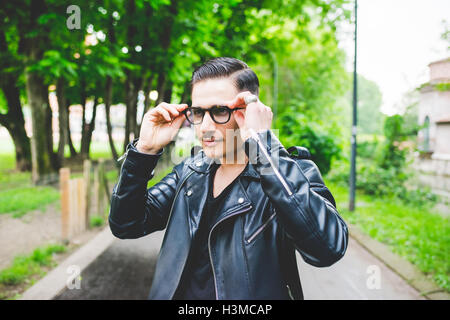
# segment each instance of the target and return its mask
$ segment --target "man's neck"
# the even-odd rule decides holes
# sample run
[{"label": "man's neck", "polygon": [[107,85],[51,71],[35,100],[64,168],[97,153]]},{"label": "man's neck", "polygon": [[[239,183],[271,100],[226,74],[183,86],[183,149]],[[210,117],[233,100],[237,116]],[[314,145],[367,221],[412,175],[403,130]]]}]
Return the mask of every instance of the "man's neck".
[{"label": "man's neck", "polygon": [[240,153],[236,151],[235,156],[227,159],[226,157],[222,158],[221,162],[220,163],[220,171],[224,174],[230,173],[243,170],[247,164],[249,160],[245,153],[245,152]]}]

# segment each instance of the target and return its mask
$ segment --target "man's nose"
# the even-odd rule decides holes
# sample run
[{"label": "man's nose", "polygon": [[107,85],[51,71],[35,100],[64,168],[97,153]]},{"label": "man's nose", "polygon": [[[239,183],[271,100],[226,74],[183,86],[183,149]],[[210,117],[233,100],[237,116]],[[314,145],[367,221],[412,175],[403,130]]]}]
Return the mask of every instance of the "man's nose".
[{"label": "man's nose", "polygon": [[215,123],[212,119],[209,113],[210,112],[205,112],[202,123],[201,124],[201,132],[204,133],[208,131],[215,131]]}]

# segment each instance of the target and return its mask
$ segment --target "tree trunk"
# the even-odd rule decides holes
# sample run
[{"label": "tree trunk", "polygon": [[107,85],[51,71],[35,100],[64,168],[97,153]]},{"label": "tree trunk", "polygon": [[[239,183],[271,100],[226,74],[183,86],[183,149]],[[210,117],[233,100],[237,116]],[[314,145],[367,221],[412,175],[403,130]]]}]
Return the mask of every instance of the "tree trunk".
[{"label": "tree trunk", "polygon": [[[52,164],[51,158],[53,154],[53,150],[49,151],[52,145],[48,138],[47,124],[48,114],[48,90],[43,79],[39,74],[28,69],[25,72],[25,77],[28,105],[30,106],[32,118],[32,131],[33,135],[31,140],[32,162],[32,179],[33,183],[37,184],[41,183],[52,174],[56,171]],[[23,28],[19,28],[20,39],[19,40],[19,48],[23,47],[25,56],[25,64],[32,65],[41,60],[43,55],[44,47],[48,42],[48,32],[39,26],[38,21],[42,14],[47,13],[47,8],[44,0],[31,0],[29,8],[30,18],[22,23]],[[34,35],[29,34],[31,30],[35,31]]]},{"label": "tree trunk", "polygon": [[191,104],[190,81],[186,81],[183,92],[181,96],[179,104],[184,103],[185,103],[189,105]]},{"label": "tree trunk", "polygon": [[154,74],[152,73],[144,84],[143,90],[144,94],[144,109],[141,118],[137,127],[137,134],[139,134],[143,119],[143,118],[145,114],[148,110],[150,106],[151,101],[149,96],[152,88],[153,78],[154,78]]},{"label": "tree trunk", "polygon": [[54,172],[51,161],[51,154],[49,154],[49,145],[46,127],[46,119],[48,104],[48,99],[43,97],[43,79],[36,74],[26,71],[26,82],[27,94],[32,116],[32,131],[33,135],[31,140],[32,160],[32,182],[39,185],[46,177],[48,175]]},{"label": "tree trunk", "polygon": [[[27,171],[31,170],[31,153],[30,140],[26,133],[25,124],[20,97],[20,89],[17,84],[19,75],[16,73],[3,73],[1,76],[1,89],[5,97],[8,107],[8,112],[5,114],[0,114],[0,125],[3,125],[8,131],[13,141],[15,147],[16,169],[20,171]],[[4,31],[0,31],[0,54],[7,62],[10,55],[9,50]]]},{"label": "tree trunk", "polygon": [[131,85],[130,82],[130,77],[128,74],[127,77],[125,85],[126,90],[125,95],[125,103],[126,107],[125,122],[125,128],[123,146],[123,152],[125,152],[126,148],[130,141],[130,136],[129,138],[130,132],[130,117],[131,113],[130,106],[130,89]]},{"label": "tree trunk", "polygon": [[164,71],[160,71],[158,75],[157,87],[158,97],[155,103],[156,106],[163,102],[164,98],[164,94],[166,82],[166,78],[165,73]]},{"label": "tree trunk", "polygon": [[137,78],[133,79],[133,75],[131,73],[127,75],[126,86],[126,115],[125,132],[125,136],[123,148],[125,153],[126,148],[130,141],[131,134],[133,134],[132,138],[136,137],[137,125],[137,110],[138,94],[141,89],[142,85],[142,77]]},{"label": "tree trunk", "polygon": [[68,122],[68,113],[67,104],[64,91],[65,91],[65,83],[64,78],[60,77],[57,82],[56,92],[57,96],[58,105],[59,129],[59,136],[58,153],[57,151],[58,157],[58,161],[61,167],[63,165],[64,157],[65,146],[68,141],[68,130],[67,126]]},{"label": "tree trunk", "polygon": [[168,81],[166,85],[166,87],[164,91],[164,101],[168,103],[171,103],[171,101],[173,85],[171,81]]},{"label": "tree trunk", "polygon": [[48,153],[50,156],[50,162],[52,165],[53,169],[57,170],[60,168],[60,164],[58,160],[58,154],[54,151],[53,144],[53,111],[50,105],[50,101],[48,93],[48,88],[44,84],[42,87],[42,97],[47,100],[47,106],[45,109],[45,133],[47,137],[47,145]]},{"label": "tree trunk", "polygon": [[87,129],[86,118],[86,114],[87,96],[85,88],[86,88],[86,84],[84,80],[82,78],[80,81],[81,94],[80,92],[80,100],[82,107],[82,114],[81,133],[80,152],[79,152],[82,158],[85,159],[83,154],[82,153],[82,149],[81,145],[83,145],[84,141],[86,138]]},{"label": "tree trunk", "polygon": [[89,157],[90,144],[91,144],[93,130],[95,129],[95,124],[96,114],[98,102],[98,98],[96,96],[94,99],[94,103],[93,107],[92,116],[90,123],[88,125],[85,121],[84,128],[85,126],[84,134],[82,137],[80,152],[82,159],[88,159]]},{"label": "tree trunk", "polygon": [[[106,80],[105,93],[105,111],[106,119],[107,131],[109,143],[114,160],[118,160],[118,155],[115,147],[113,138],[112,137],[112,128],[110,116],[110,109],[112,102],[112,79],[109,75]],[[117,163],[117,161],[114,162]]]},{"label": "tree trunk", "polygon": [[71,158],[73,158],[77,156],[77,153],[75,148],[71,137],[70,122],[70,106],[68,103],[66,107],[67,113],[67,141],[68,143],[71,156]]},{"label": "tree trunk", "polygon": [[138,103],[139,93],[142,89],[143,83],[143,77],[137,77],[139,78],[135,79],[134,85],[134,89],[131,104],[132,102],[132,109],[131,127],[131,131],[134,135],[134,138],[138,137],[139,133],[139,127],[137,121],[137,109]]},{"label": "tree trunk", "polygon": [[0,124],[4,126],[8,131],[13,141],[15,147],[16,169],[20,171],[30,171],[32,166],[31,161],[31,151],[30,140],[26,133],[25,126],[25,122],[20,101],[20,92],[16,85],[16,80],[11,78],[2,88],[5,97],[8,105],[8,114],[0,114]]},{"label": "tree trunk", "polygon": [[151,101],[149,96],[152,89],[152,84],[154,76],[153,72],[152,74],[146,82],[143,90],[144,90],[145,99],[144,100],[144,110],[143,115],[148,111]]}]

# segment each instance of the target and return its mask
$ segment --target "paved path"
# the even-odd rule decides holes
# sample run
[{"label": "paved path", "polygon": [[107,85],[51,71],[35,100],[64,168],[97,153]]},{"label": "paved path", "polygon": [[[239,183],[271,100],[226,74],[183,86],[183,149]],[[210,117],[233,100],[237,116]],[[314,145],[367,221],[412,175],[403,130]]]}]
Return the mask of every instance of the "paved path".
[{"label": "paved path", "polygon": [[[418,292],[371,254],[354,240],[350,238],[349,246],[343,259],[331,267],[325,268],[316,268],[305,263],[301,258],[297,256],[305,299],[422,299]],[[111,246],[107,249],[88,267],[82,272],[81,289],[65,290],[55,299],[146,299],[151,285],[154,270],[163,232],[158,232],[144,238],[133,240],[115,240]],[[370,281],[369,277],[374,276],[373,270],[378,271],[380,276],[379,289],[371,289],[366,285],[377,284]]]},{"label": "paved path", "polygon": [[[396,299],[407,300],[425,299],[418,292],[405,281],[385,265],[377,258],[372,255],[363,247],[357,242],[353,238],[349,237],[349,245],[346,253],[342,259],[330,267],[324,268],[317,268],[305,263],[301,257],[297,253],[297,261],[304,293],[304,297],[308,300],[315,299],[325,300],[329,299],[352,300],[392,300]],[[379,275],[379,281],[374,280],[377,275]]]}]

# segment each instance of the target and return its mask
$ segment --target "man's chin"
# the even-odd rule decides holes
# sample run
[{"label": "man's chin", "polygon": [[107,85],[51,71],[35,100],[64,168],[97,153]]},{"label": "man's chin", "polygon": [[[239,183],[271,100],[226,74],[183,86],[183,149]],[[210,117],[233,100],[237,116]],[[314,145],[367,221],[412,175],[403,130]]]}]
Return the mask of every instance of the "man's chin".
[{"label": "man's chin", "polygon": [[206,156],[207,157],[211,159],[219,159],[222,157],[222,153],[218,151],[215,147],[210,147],[203,145],[203,151]]}]

